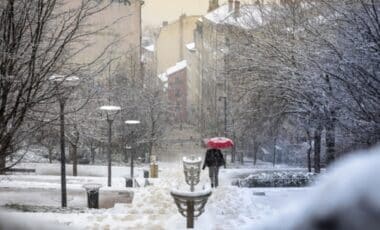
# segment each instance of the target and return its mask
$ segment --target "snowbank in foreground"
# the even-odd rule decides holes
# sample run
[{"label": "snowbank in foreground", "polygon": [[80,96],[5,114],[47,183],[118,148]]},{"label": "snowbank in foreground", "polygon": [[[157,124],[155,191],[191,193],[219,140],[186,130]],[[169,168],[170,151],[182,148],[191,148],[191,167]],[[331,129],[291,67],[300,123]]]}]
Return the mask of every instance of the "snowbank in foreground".
[{"label": "snowbank in foreground", "polygon": [[72,228],[65,227],[64,225],[58,225],[52,221],[40,221],[33,217],[22,216],[22,220],[18,214],[16,213],[11,213],[0,210],[0,229],[9,230],[26,230],[24,229],[33,230],[49,230],[53,229],[58,230],[67,230]]},{"label": "snowbank in foreground", "polygon": [[286,209],[279,213],[277,217],[269,219],[260,226],[250,226],[256,229],[310,229],[308,230],[319,229],[345,230],[349,229],[354,230],[364,229],[369,230],[379,229],[380,223],[380,153],[380,146],[371,150],[358,152],[342,160],[335,163],[313,191],[304,201]]}]

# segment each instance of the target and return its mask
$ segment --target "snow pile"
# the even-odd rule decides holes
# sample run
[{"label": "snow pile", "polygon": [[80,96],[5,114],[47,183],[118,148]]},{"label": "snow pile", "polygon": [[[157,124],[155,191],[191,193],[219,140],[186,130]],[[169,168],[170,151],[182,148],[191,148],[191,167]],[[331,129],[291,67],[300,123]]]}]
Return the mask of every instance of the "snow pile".
[{"label": "snow pile", "polygon": [[243,179],[239,179],[233,182],[233,185],[236,185],[240,187],[297,187],[309,185],[314,179],[316,175],[315,173],[304,172],[290,171],[274,171],[272,172],[263,172],[255,174],[252,174]]},{"label": "snow pile", "polygon": [[380,145],[378,147],[367,152],[359,152],[341,161],[337,162],[321,180],[317,187],[301,202],[289,207],[281,212],[277,217],[270,219],[259,227],[254,225],[254,229],[329,229],[340,230],[351,229],[355,230],[364,229],[369,230],[374,229],[379,229],[380,223],[380,177]]},{"label": "snow pile", "polygon": [[63,225],[59,226],[53,221],[40,221],[31,216],[25,217],[27,216],[22,216],[22,220],[20,220],[20,216],[18,214],[14,213],[10,213],[0,212],[0,220],[4,220],[0,222],[0,229],[19,230],[26,230],[24,229],[33,230],[46,230],[57,229],[55,230],[72,229]]}]

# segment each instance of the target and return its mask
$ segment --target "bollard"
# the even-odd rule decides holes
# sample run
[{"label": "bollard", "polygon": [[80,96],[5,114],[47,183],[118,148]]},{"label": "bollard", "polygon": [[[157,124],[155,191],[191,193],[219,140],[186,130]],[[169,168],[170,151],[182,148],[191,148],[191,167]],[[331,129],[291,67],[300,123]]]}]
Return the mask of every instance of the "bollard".
[{"label": "bollard", "polygon": [[151,178],[157,178],[158,176],[158,164],[156,163],[151,163],[150,166],[150,174]]},{"label": "bollard", "polygon": [[102,187],[101,184],[84,184],[83,186],[86,190],[87,194],[87,198],[88,208],[93,208],[98,209],[99,207],[99,189]]}]

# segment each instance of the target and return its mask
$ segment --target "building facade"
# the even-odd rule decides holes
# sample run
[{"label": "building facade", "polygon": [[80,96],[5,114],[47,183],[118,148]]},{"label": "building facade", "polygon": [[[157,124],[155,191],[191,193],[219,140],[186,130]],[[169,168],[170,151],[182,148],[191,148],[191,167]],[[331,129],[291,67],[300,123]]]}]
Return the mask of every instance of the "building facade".
[{"label": "building facade", "polygon": [[184,60],[184,55],[186,51],[186,44],[193,42],[193,32],[196,26],[196,22],[199,16],[191,16],[181,15],[180,18],[172,23],[162,25],[155,43],[155,51],[157,62],[157,73],[162,73],[166,71],[169,67],[174,66],[178,62]]},{"label": "building facade", "polygon": [[[128,74],[133,78],[141,78],[141,68],[140,64],[141,56],[141,12],[142,0],[113,0],[100,3],[99,9],[104,8],[104,9],[93,15],[88,18],[85,26],[82,30],[92,32],[84,38],[80,45],[84,47],[83,50],[74,57],[74,61],[83,64],[92,62],[97,59],[99,67],[111,63],[111,67],[115,67],[121,65],[125,67],[126,71],[132,72],[133,68],[134,74]],[[66,7],[79,7],[81,1],[73,0],[66,0]],[[108,75],[105,71],[97,74],[96,78],[100,80]]]},{"label": "building facade", "polygon": [[166,72],[167,76],[168,88],[167,90],[169,103],[174,116],[173,117],[173,121],[182,125],[183,123],[187,122],[187,79],[186,75],[187,71],[187,63],[184,59],[184,61],[179,62],[174,66],[170,67]]},{"label": "building facade", "polygon": [[218,135],[231,136],[230,130],[232,130],[233,122],[233,110],[231,102],[234,95],[231,91],[232,78],[235,73],[234,69],[235,61],[232,54],[244,49],[245,42],[243,36],[239,36],[240,32],[252,29],[252,22],[260,22],[261,19],[258,5],[241,5],[239,1],[229,0],[227,4],[220,6],[199,19],[194,33],[195,53],[197,65],[190,65],[192,72],[198,72],[199,76],[199,120],[198,125],[203,136],[214,136]]},{"label": "building facade", "polygon": [[195,43],[193,42],[186,45],[185,59],[187,62],[187,106],[188,122],[196,127],[197,127],[200,119],[199,115],[200,113],[200,86],[201,88],[200,81],[200,75],[198,69],[198,60],[196,54]]}]

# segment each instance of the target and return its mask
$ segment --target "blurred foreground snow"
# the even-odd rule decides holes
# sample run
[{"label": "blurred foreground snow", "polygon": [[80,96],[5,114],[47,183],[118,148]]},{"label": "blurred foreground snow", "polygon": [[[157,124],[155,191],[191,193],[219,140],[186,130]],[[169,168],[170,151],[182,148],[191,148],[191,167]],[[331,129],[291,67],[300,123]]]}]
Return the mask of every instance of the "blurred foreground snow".
[{"label": "blurred foreground snow", "polygon": [[360,151],[350,155],[334,164],[318,183],[316,187],[302,202],[298,202],[281,211],[276,217],[271,218],[264,222],[259,226],[252,226],[249,228],[262,229],[302,229],[315,230],[319,229],[338,230],[359,230],[363,229],[370,230],[380,229],[380,145],[368,151]]}]

